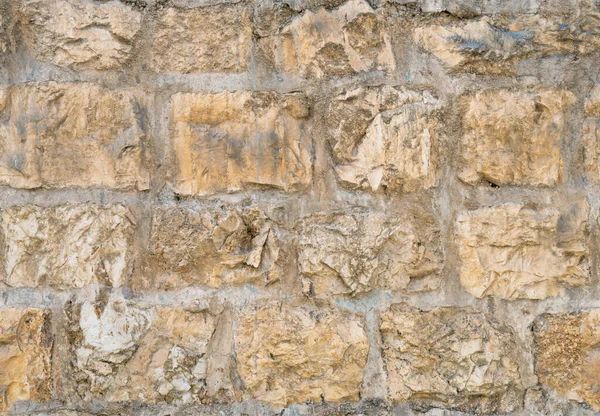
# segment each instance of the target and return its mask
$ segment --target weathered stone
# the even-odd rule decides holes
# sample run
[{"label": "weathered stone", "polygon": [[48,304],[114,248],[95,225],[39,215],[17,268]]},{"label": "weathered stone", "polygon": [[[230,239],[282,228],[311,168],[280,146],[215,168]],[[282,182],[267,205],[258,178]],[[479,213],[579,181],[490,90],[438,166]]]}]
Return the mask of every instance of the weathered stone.
[{"label": "weathered stone", "polygon": [[503,13],[533,13],[537,12],[540,6],[540,0],[420,0],[420,6],[423,11],[431,13],[447,12],[459,17],[467,18],[484,14],[489,15]]},{"label": "weathered stone", "polygon": [[91,69],[101,70],[120,67],[126,64],[131,57],[133,41],[141,26],[141,13],[119,1],[102,2],[85,0],[81,1],[59,0],[24,0],[22,5],[23,21],[30,44],[40,59],[48,61],[60,66],[68,66],[86,70]]},{"label": "weathered stone", "polygon": [[131,270],[132,262],[130,246],[134,231],[133,220],[128,209],[121,205],[101,206],[94,204],[80,204],[43,208],[31,205],[8,208],[0,212],[0,257],[3,263],[3,282],[12,287],[82,287],[91,283],[118,286],[124,284]]},{"label": "weathered stone", "polygon": [[279,303],[271,303],[257,310],[248,309],[243,312],[239,320],[235,337],[238,368],[241,378],[252,398],[279,406],[311,400],[332,402],[357,401],[369,350],[369,345],[363,325],[356,316],[330,310],[315,310],[304,307],[295,307]]},{"label": "weathered stone", "polygon": [[144,146],[143,141],[145,134],[139,103],[130,91],[112,91],[90,83],[60,83],[49,82],[17,85],[0,92],[0,182],[18,188],[56,188],[77,187],[88,188],[101,187],[143,190],[149,188],[149,177],[144,165]]},{"label": "weathered stone", "polygon": [[443,256],[439,245],[440,231],[433,216],[416,212],[409,212],[401,216],[388,216],[380,212],[372,212],[356,209],[352,211],[325,213],[303,219],[299,227],[299,269],[305,279],[310,279],[310,284],[304,288],[308,296],[326,297],[345,294],[355,295],[377,289],[383,289],[395,291],[406,289],[413,280],[427,278],[427,283],[420,282],[417,286],[435,287]]},{"label": "weathered stone", "polygon": [[187,73],[194,72],[218,72],[235,73],[244,72],[248,69],[250,56],[252,30],[250,23],[250,14],[243,5],[223,5],[219,6],[191,9],[176,9],[170,8],[161,12],[157,26],[153,34],[152,47],[152,63],[154,70],[165,72]]},{"label": "weathered stone", "polygon": [[[395,61],[390,42],[382,20],[365,0],[350,0],[331,10],[321,7],[314,11],[308,10],[294,18],[278,32],[262,40],[262,48],[271,59],[278,70],[307,77],[342,76],[367,71],[390,71],[395,69]],[[259,23],[259,27],[264,25]]]},{"label": "weathered stone", "polygon": [[511,328],[501,326],[479,312],[454,308],[441,308],[430,311],[423,311],[404,305],[391,305],[390,311],[382,315],[381,326],[384,359],[387,367],[387,382],[391,400],[395,402],[413,401],[425,407],[442,407],[477,413],[511,412],[523,399],[515,337]]},{"label": "weathered stone", "polygon": [[154,403],[167,401],[171,403],[199,402],[206,396],[210,340],[216,328],[218,318],[206,311],[192,312],[169,307],[146,308],[120,301],[112,301],[105,305],[95,305],[85,301],[75,313],[77,321],[73,331],[75,361],[73,365],[78,383],[77,390],[84,400],[102,398],[110,402],[137,401],[145,403]]},{"label": "weathered stone", "polygon": [[461,180],[470,184],[487,181],[495,185],[515,185],[552,186],[561,182],[563,165],[561,154],[565,124],[565,111],[575,100],[574,94],[564,91],[547,91],[538,93],[514,92],[503,90],[486,90],[465,98],[466,110],[463,116],[463,128],[464,132],[461,152],[462,158],[458,175]]},{"label": "weathered stone", "polygon": [[280,279],[281,270],[276,263],[279,257],[278,229],[265,214],[256,207],[224,207],[201,209],[166,207],[154,207],[150,239],[148,270],[143,270],[136,285],[144,288],[173,289],[194,285],[203,285],[214,288],[238,284],[256,283],[265,286]]},{"label": "weathered stone", "polygon": [[600,362],[600,310],[591,310],[578,313],[556,314],[546,314],[539,318],[534,325],[535,343],[535,370],[540,382],[550,387],[568,399],[586,403],[596,411],[600,411],[600,382],[597,369]]},{"label": "weathered stone", "polygon": [[595,183],[600,183],[600,163],[599,159],[600,155],[600,86],[595,86],[585,102],[585,115],[583,128],[584,150],[584,161],[586,178]]},{"label": "weathered stone", "polygon": [[539,299],[561,295],[565,288],[585,285],[589,283],[589,267],[587,241],[587,225],[589,210],[587,202],[582,201],[571,206],[562,213],[552,208],[532,207],[512,203],[483,208],[477,210],[464,212],[459,215],[456,224],[457,241],[462,262],[462,266],[460,274],[463,287],[470,293],[478,297],[495,296],[506,299],[516,299],[520,298]]},{"label": "weathered stone", "polygon": [[310,183],[312,174],[312,141],[304,121],[309,113],[309,103],[303,94],[278,94],[270,92],[254,92],[244,91],[231,93],[227,92],[216,94],[175,94],[172,99],[173,144],[177,161],[176,186],[179,193],[186,195],[239,191],[253,185],[274,187],[286,190],[292,190]]},{"label": "weathered stone", "polygon": [[37,309],[0,309],[0,413],[7,412],[15,402],[22,400],[41,401],[50,399],[51,387],[51,359],[53,342],[51,333],[50,312]]},{"label": "weathered stone", "polygon": [[375,191],[381,186],[391,190],[413,191],[434,186],[437,181],[437,167],[436,148],[439,141],[439,118],[437,113],[440,106],[439,101],[428,92],[418,92],[387,86],[381,87],[359,88],[346,92],[334,98],[329,106],[328,121],[328,130],[331,137],[337,175],[342,182],[354,187],[369,188]]}]

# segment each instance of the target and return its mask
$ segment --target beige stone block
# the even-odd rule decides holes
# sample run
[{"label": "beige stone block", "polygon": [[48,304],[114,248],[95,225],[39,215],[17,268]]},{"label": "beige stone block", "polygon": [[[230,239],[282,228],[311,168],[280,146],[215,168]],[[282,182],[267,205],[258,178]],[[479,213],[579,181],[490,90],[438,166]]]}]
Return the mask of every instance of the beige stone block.
[{"label": "beige stone block", "polygon": [[535,371],[541,383],[548,386],[567,399],[588,404],[596,411],[600,411],[600,380],[597,369],[600,362],[600,310],[591,310],[577,313],[553,314],[546,314],[539,318],[534,325]]},{"label": "beige stone block", "polygon": [[409,191],[431,188],[437,184],[437,148],[440,142],[439,125],[439,110],[441,106],[438,100],[427,91],[421,92],[408,90],[398,87],[382,86],[384,87],[360,87],[343,93],[335,97],[331,102],[328,109],[328,129],[336,164],[335,169],[338,177],[343,183],[352,187],[369,189],[375,191],[382,187],[390,190]]},{"label": "beige stone block", "polygon": [[452,307],[424,311],[401,304],[395,304],[381,318],[381,330],[383,345],[383,354],[387,370],[387,384],[391,401],[397,402],[411,401],[427,407],[442,407],[480,414],[510,412],[522,403],[522,390],[520,376],[518,350],[515,346],[515,336],[510,328],[499,325],[480,312]]},{"label": "beige stone block", "polygon": [[552,208],[537,207],[511,203],[488,207],[462,213],[458,216],[456,224],[456,237],[462,264],[460,275],[462,285],[470,293],[480,298],[487,296],[495,296],[506,299],[542,299],[563,294],[565,288],[582,286],[588,284],[590,277],[587,242],[589,205],[584,201],[574,203],[562,212]]},{"label": "beige stone block", "polygon": [[132,55],[134,39],[141,27],[141,16],[140,12],[122,2],[113,0],[105,2],[61,0],[24,0],[21,9],[23,26],[30,45],[40,59],[51,62],[59,66],[88,70],[102,70],[122,67],[127,64]]},{"label": "beige stone block", "polygon": [[409,212],[403,215],[392,216],[383,213],[355,209],[344,212],[322,213],[308,217],[302,220],[299,227],[299,248],[298,263],[300,272],[305,281],[305,294],[325,298],[337,295],[356,295],[378,289],[397,291],[408,289],[411,284],[425,289],[438,287],[438,274],[443,264],[443,254],[440,245],[440,229],[434,217],[425,213]]},{"label": "beige stone block", "polygon": [[0,256],[3,266],[3,282],[12,287],[42,287],[65,288],[82,287],[88,284],[100,284],[117,287],[125,283],[131,271],[132,263],[131,243],[134,232],[134,220],[129,210],[122,205],[102,206],[94,204],[79,204],[44,208],[32,205],[4,209],[0,213]]},{"label": "beige stone block", "polygon": [[244,5],[227,5],[189,9],[168,8],[160,12],[156,28],[153,32],[151,52],[153,69],[158,72],[188,73],[197,72],[222,73],[239,73],[248,71],[252,38],[252,29],[250,21],[250,14]]},{"label": "beige stone block", "polygon": [[600,165],[599,161],[600,151],[600,86],[595,86],[585,101],[585,115],[583,127],[584,153],[584,168],[587,179],[596,184],[600,183]]},{"label": "beige stone block", "polygon": [[466,106],[462,120],[463,136],[458,177],[467,184],[475,184],[485,180],[496,185],[524,185],[546,187],[553,186],[562,182],[563,159],[560,153],[565,134],[565,113],[575,101],[574,94],[564,91],[545,91],[537,93],[515,92],[504,90],[486,90],[465,98]]},{"label": "beige stone block", "polygon": [[262,186],[278,188],[286,191],[310,184],[312,176],[312,140],[305,121],[309,114],[308,99],[302,94],[278,94],[270,92],[259,92],[241,91],[215,94],[175,94],[172,99],[172,128],[174,152],[177,164],[175,179],[178,192],[185,195],[199,195],[220,192],[231,192],[243,190],[250,186]]},{"label": "beige stone block", "polygon": [[34,309],[0,309],[0,413],[7,412],[18,401],[42,401],[50,399],[51,393],[51,361],[53,340],[51,330],[50,313],[44,310]]},{"label": "beige stone block", "polygon": [[246,309],[239,318],[235,336],[237,367],[240,376],[251,397],[276,406],[280,406],[312,400],[316,402],[323,400],[327,402],[357,401],[369,350],[368,340],[361,320],[356,316],[331,310],[316,310],[301,306],[295,307],[285,304],[274,302],[257,309]]},{"label": "beige stone block", "polygon": [[19,188],[64,188],[68,187],[130,189],[144,190],[149,188],[149,177],[144,161],[144,148],[145,128],[142,124],[139,103],[132,92],[108,90],[92,83],[62,83],[48,82],[16,85],[0,91],[0,183]]}]

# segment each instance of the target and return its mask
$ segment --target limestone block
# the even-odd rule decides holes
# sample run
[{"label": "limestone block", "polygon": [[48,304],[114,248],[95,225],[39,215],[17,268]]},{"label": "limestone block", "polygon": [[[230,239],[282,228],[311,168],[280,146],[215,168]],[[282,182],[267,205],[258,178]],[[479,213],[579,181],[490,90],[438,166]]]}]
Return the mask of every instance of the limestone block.
[{"label": "limestone block", "polygon": [[600,151],[600,86],[595,86],[586,100],[585,105],[585,115],[583,129],[584,151],[584,166],[587,179],[594,183],[600,183],[600,165],[599,161]]},{"label": "limestone block", "polygon": [[476,413],[503,413],[512,411],[522,400],[522,391],[515,338],[511,329],[499,325],[480,312],[451,307],[424,311],[396,303],[381,318],[381,328],[384,358],[387,370],[387,383],[391,400],[395,402],[413,401],[425,407],[441,407]]},{"label": "limestone block", "polygon": [[67,0],[24,0],[21,8],[23,23],[30,45],[40,59],[62,66],[86,70],[102,70],[122,67],[130,60],[135,37],[141,26],[141,14],[133,8],[119,1],[102,2],[86,0],[75,1]]},{"label": "limestone block", "polygon": [[248,69],[250,56],[252,33],[250,22],[250,14],[243,5],[221,5],[221,6],[186,9],[168,8],[161,12],[152,40],[152,65],[155,71],[159,72],[188,73],[196,72],[237,73],[244,72]]},{"label": "limestone block", "polygon": [[462,122],[464,132],[458,177],[463,181],[471,185],[485,180],[496,185],[525,185],[546,187],[558,184],[562,181],[563,161],[561,155],[565,126],[565,113],[575,100],[573,93],[562,91],[545,91],[538,93],[516,92],[504,90],[486,90],[465,98],[466,106]]},{"label": "limestone block", "polygon": [[273,302],[257,309],[247,309],[240,316],[235,337],[238,372],[249,394],[257,400],[280,406],[312,400],[316,402],[323,400],[327,402],[357,401],[369,350],[367,337],[360,319],[356,316],[331,310],[316,310]]},{"label": "limestone block", "polygon": [[130,90],[115,91],[106,89],[91,83],[62,83],[48,82],[23,84],[10,87],[0,92],[0,183],[19,188],[56,188],[77,187],[84,188],[149,189],[149,177],[144,161],[144,148],[145,128],[141,123],[142,116],[139,102]]},{"label": "limestone block", "polygon": [[44,310],[36,309],[0,309],[0,413],[7,412],[16,401],[41,401],[50,399],[51,389],[51,361],[53,340],[51,333],[50,313]]},{"label": "limestone block", "polygon": [[77,390],[84,400],[101,399],[111,402],[138,401],[144,403],[155,403],[167,401],[176,404],[200,401],[205,395],[209,356],[209,344],[217,324],[217,317],[206,311],[191,311],[170,307],[148,308],[122,301],[111,301],[105,305],[97,305],[87,302],[77,306],[73,333],[74,345],[73,374],[78,382]]},{"label": "limestone block", "polygon": [[281,270],[278,264],[280,246],[278,227],[257,207],[239,207],[227,206],[199,209],[157,206],[153,211],[149,248],[149,261],[148,270],[142,272],[135,286],[166,290],[195,285],[202,285],[214,288],[232,285],[253,283],[264,286],[273,283],[280,278]]},{"label": "limestone block", "polygon": [[578,313],[552,314],[546,314],[539,318],[534,325],[535,344],[535,370],[540,382],[551,388],[568,399],[586,403],[596,411],[600,411],[600,396],[599,392],[600,382],[597,369],[600,362],[600,310],[591,310]]},{"label": "limestone block", "polygon": [[438,181],[436,148],[439,144],[439,114],[440,102],[427,91],[420,92],[387,86],[382,87],[360,87],[343,93],[335,97],[329,105],[328,128],[336,164],[335,169],[340,180],[351,187],[366,188],[375,191],[381,187],[391,190],[411,191],[433,187]]},{"label": "limestone block", "polygon": [[0,255],[3,265],[3,282],[12,287],[49,287],[58,288],[81,287],[92,283],[118,287],[125,282],[131,271],[132,259],[130,246],[134,231],[134,221],[128,209],[122,205],[102,206],[95,204],[78,204],[44,208],[32,205],[8,208],[0,212]]},{"label": "limestone block", "polygon": [[513,203],[498,205],[461,213],[457,219],[456,228],[457,242],[462,262],[460,274],[463,287],[470,293],[480,298],[487,296],[495,296],[506,299],[526,298],[531,299],[542,299],[563,294],[564,288],[581,286],[589,283],[589,251],[587,245],[587,229],[589,210],[587,201],[575,202],[562,212],[552,208],[527,206]]},{"label": "limestone block", "polygon": [[215,94],[175,94],[172,99],[173,146],[177,164],[176,185],[178,192],[185,195],[199,195],[220,192],[232,192],[246,189],[249,185],[273,187],[285,190],[292,190],[310,183],[312,175],[312,141],[305,121],[309,113],[308,99],[302,94],[280,94],[269,92],[240,91]]},{"label": "limestone block", "polygon": [[477,16],[484,14],[489,15],[504,13],[534,13],[538,11],[540,6],[540,0],[420,0],[420,7],[424,12],[437,13],[446,11],[458,17],[465,18]]},{"label": "limestone block", "polygon": [[355,295],[379,289],[396,291],[406,289],[413,280],[427,280],[418,286],[437,285],[438,273],[442,266],[443,256],[440,244],[440,229],[434,217],[425,213],[409,212],[400,216],[388,216],[381,212],[374,212],[355,209],[344,212],[333,212],[314,215],[302,220],[299,227],[299,252],[298,259],[299,269],[303,277],[310,280],[310,284],[305,291],[307,295],[327,298],[334,295]]}]

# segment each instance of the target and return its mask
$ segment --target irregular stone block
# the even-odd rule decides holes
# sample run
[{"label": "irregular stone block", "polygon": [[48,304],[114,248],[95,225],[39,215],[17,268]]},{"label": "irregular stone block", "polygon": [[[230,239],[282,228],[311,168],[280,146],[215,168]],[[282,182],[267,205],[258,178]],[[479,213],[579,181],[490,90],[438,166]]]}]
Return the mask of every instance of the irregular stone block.
[{"label": "irregular stone block", "polygon": [[595,183],[600,183],[600,164],[599,160],[600,152],[600,86],[596,86],[587,98],[585,104],[585,115],[583,129],[584,151],[584,166],[587,179]]},{"label": "irregular stone block", "polygon": [[565,124],[565,112],[575,101],[574,94],[564,91],[547,91],[538,93],[514,92],[503,90],[487,90],[468,97],[462,123],[464,132],[461,152],[462,156],[458,175],[461,180],[469,184],[475,184],[481,181],[487,181],[495,185],[513,185],[552,186],[561,182],[563,163],[561,155]]},{"label": "irregular stone block", "polygon": [[484,14],[489,15],[504,13],[535,13],[539,10],[540,4],[540,0],[420,0],[420,7],[424,12],[437,13],[445,11],[459,17],[467,18]]},{"label": "irregular stone block", "polygon": [[203,285],[215,288],[236,284],[259,283],[267,285],[279,279],[281,270],[277,264],[280,244],[277,228],[264,212],[255,207],[224,207],[201,209],[191,209],[167,206],[154,208],[153,213],[149,247],[148,270],[142,272],[134,286],[158,289],[174,289],[194,285]]},{"label": "irregular stone block", "polygon": [[130,272],[131,262],[130,246],[134,231],[134,222],[128,209],[121,205],[101,206],[94,204],[81,204],[44,208],[31,205],[9,208],[0,212],[0,257],[3,263],[3,282],[12,287],[52,287],[57,288],[82,287],[90,283],[120,286],[125,282]]},{"label": "irregular stone block", "polygon": [[591,310],[578,313],[554,314],[546,314],[537,319],[534,325],[535,347],[535,370],[540,382],[550,387],[568,399],[586,403],[596,411],[600,411],[600,382],[597,369],[600,362],[600,326],[600,310]]},{"label": "irregular stone block", "polygon": [[206,394],[206,382],[210,358],[209,353],[211,338],[216,329],[218,318],[207,311],[193,312],[170,307],[147,308],[122,301],[112,301],[105,305],[96,305],[86,302],[73,308],[72,312],[75,322],[73,328],[74,350],[73,372],[68,372],[77,379],[77,391],[85,401],[99,398],[111,402],[122,402],[137,401],[150,404],[165,401],[176,404],[200,401]]},{"label": "irregular stone block", "polygon": [[44,310],[34,309],[0,309],[0,413],[6,412],[18,401],[41,401],[50,399],[51,391],[51,360],[53,340],[51,333],[50,313]]},{"label": "irregular stone block", "polygon": [[191,9],[178,9],[168,8],[161,12],[156,28],[153,32],[152,49],[152,65],[155,71],[160,72],[189,73],[194,72],[238,73],[248,70],[252,35],[249,13],[243,5],[224,5],[222,6]]},{"label": "irregular stone block", "polygon": [[433,187],[437,182],[437,163],[436,150],[439,140],[439,122],[438,111],[441,103],[428,92],[418,92],[388,86],[359,88],[341,94],[334,98],[329,106],[328,125],[336,166],[336,173],[342,182],[353,187],[368,188],[375,191],[381,186],[391,190],[413,191]]},{"label": "irregular stone block", "polygon": [[501,326],[479,312],[454,308],[441,308],[430,311],[424,311],[404,305],[396,304],[380,317],[384,359],[387,369],[387,383],[391,400],[395,402],[413,401],[424,407],[441,407],[476,413],[503,413],[513,411],[522,401],[522,391],[514,332],[510,328]]},{"label": "irregular stone block", "polygon": [[240,316],[235,337],[238,371],[247,390],[253,398],[277,406],[303,402],[307,400],[333,402],[357,400],[369,349],[369,345],[363,325],[356,316],[329,310],[315,310],[278,303],[271,303],[257,310],[247,309]]},{"label": "irregular stone block", "polygon": [[303,219],[300,224],[299,250],[298,261],[300,272],[305,279],[311,279],[305,291],[307,295],[321,297],[346,294],[355,295],[378,289],[397,291],[407,288],[412,280],[427,278],[428,283],[421,282],[421,286],[436,285],[437,273],[441,268],[443,256],[439,243],[440,239],[440,230],[433,216],[422,213],[409,212],[401,216],[388,216],[380,212],[370,212],[356,209],[351,211],[324,213]]},{"label": "irregular stone block", "polygon": [[309,112],[308,101],[303,94],[278,94],[270,92],[254,92],[244,91],[231,93],[227,92],[216,94],[175,94],[172,99],[173,142],[177,164],[176,183],[178,193],[186,195],[239,191],[251,184],[279,188],[288,191],[310,183],[312,175],[312,141],[304,121]]},{"label": "irregular stone block", "polygon": [[95,1],[45,0],[24,0],[21,10],[23,17],[22,21],[30,44],[39,58],[61,66],[87,70],[102,70],[121,67],[128,62],[132,54],[133,41],[141,26],[141,14],[130,6],[118,1],[99,2]]},{"label": "irregular stone block", "polygon": [[513,203],[494,206],[461,213],[457,218],[456,229],[457,241],[462,262],[460,275],[463,287],[470,293],[480,298],[487,296],[495,296],[506,299],[516,299],[520,298],[539,299],[561,295],[565,288],[586,285],[589,281],[589,253],[587,245],[587,228],[589,209],[587,202],[583,201],[574,204],[563,212],[551,208],[531,207]]},{"label": "irregular stone block", "polygon": [[140,105],[132,93],[128,91],[112,91],[90,83],[60,83],[49,82],[17,85],[4,90],[0,94],[0,145],[2,149],[0,156],[0,183],[19,188],[63,188],[70,187],[93,188],[100,187],[143,190],[149,188],[149,176],[144,164],[144,141],[145,134]]},{"label": "irregular stone block", "polygon": [[[281,31],[272,31],[270,35],[261,41],[263,50],[272,60],[277,70],[306,77],[343,76],[365,71],[390,71],[395,69],[395,61],[390,42],[382,20],[365,0],[350,0],[333,9],[319,8],[315,11],[307,10],[292,19],[290,23],[282,27]],[[257,24],[259,28],[268,27],[260,18]]]}]

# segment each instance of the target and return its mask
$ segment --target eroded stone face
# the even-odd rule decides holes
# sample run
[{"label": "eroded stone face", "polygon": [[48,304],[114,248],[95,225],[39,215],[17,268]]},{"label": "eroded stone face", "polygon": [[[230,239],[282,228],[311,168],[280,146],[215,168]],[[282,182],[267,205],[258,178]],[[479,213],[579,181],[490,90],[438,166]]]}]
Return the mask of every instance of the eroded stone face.
[{"label": "eroded stone face", "polygon": [[575,99],[572,93],[564,91],[547,91],[538,93],[514,92],[503,90],[490,90],[476,93],[465,99],[467,104],[462,123],[464,132],[461,152],[462,156],[458,175],[461,180],[470,184],[486,181],[498,185],[515,185],[552,186],[561,182],[563,163],[561,154],[565,125],[565,112]]},{"label": "eroded stone face", "polygon": [[220,6],[189,9],[178,9],[170,8],[161,12],[156,29],[153,34],[152,49],[152,65],[155,71],[162,72],[190,73],[195,72],[210,72],[239,73],[247,70],[249,64],[252,32],[249,13],[243,5],[224,5]]},{"label": "eroded stone face", "polygon": [[587,98],[585,104],[585,115],[583,128],[584,150],[584,159],[586,178],[595,183],[600,183],[600,165],[599,161],[600,151],[600,86],[596,86]]},{"label": "eroded stone face", "polygon": [[310,183],[312,175],[312,141],[304,121],[309,115],[308,99],[302,94],[279,94],[268,92],[256,92],[242,91],[232,93],[226,92],[215,94],[175,94],[172,99],[173,142],[177,164],[176,185],[179,193],[186,195],[239,191],[250,185],[274,187],[286,190],[292,190]]},{"label": "eroded stone face", "polygon": [[281,270],[276,263],[279,258],[280,243],[277,228],[265,214],[256,207],[226,207],[199,209],[190,209],[170,207],[156,207],[153,213],[149,252],[149,271],[143,273],[136,285],[159,289],[175,289],[187,286],[202,285],[216,288],[229,285],[255,283],[263,286],[272,283],[280,278]]},{"label": "eroded stone face", "polygon": [[374,191],[381,187],[391,190],[411,191],[430,188],[437,183],[437,165],[436,148],[439,142],[439,101],[428,92],[418,92],[388,86],[359,88],[344,93],[334,98],[329,106],[328,123],[336,165],[336,173],[342,182],[353,187],[368,188]]},{"label": "eroded stone face", "polygon": [[546,314],[539,318],[534,325],[535,344],[535,370],[540,382],[552,388],[568,399],[587,403],[596,411],[600,411],[600,381],[597,370],[600,363],[600,310],[592,310],[578,313],[554,314]]},{"label": "eroded stone face", "polygon": [[333,402],[357,401],[369,347],[364,328],[358,317],[331,310],[312,310],[305,307],[294,307],[279,303],[270,303],[256,310],[246,309],[239,318],[235,337],[238,372],[251,397],[278,406],[310,400]]},{"label": "eroded stone face", "polygon": [[49,82],[17,85],[0,92],[0,183],[19,188],[61,188],[72,187],[91,188],[104,187],[109,188],[146,190],[149,186],[149,176],[144,164],[144,141],[145,134],[139,102],[130,91],[118,91],[108,90],[91,83],[60,83]]},{"label": "eroded stone face", "polygon": [[381,318],[381,328],[384,358],[387,369],[387,382],[390,398],[395,402],[412,401],[426,407],[442,407],[477,413],[511,412],[520,403],[522,390],[514,334],[510,328],[500,326],[481,313],[457,308],[442,308],[429,311],[423,311],[404,305],[393,305]]},{"label": "eroded stone face", "polygon": [[[384,23],[367,2],[363,0],[350,0],[332,9],[321,7],[315,10],[305,10],[302,14],[295,17],[279,31],[261,40],[262,47],[271,58],[278,70],[307,77],[342,76],[367,71],[387,71],[395,69],[395,62],[389,38],[385,30]],[[258,27],[265,26],[259,19]]]},{"label": "eroded stone face", "polygon": [[93,283],[119,287],[125,282],[130,273],[132,258],[130,247],[134,231],[134,220],[128,209],[121,205],[103,206],[92,204],[80,204],[44,208],[32,205],[8,208],[0,212],[1,254],[3,265],[3,282],[12,287],[52,287],[57,288],[80,287]]},{"label": "eroded stone face", "polygon": [[417,286],[437,286],[437,273],[441,268],[443,256],[439,245],[440,231],[433,216],[421,213],[414,212],[401,216],[387,216],[382,212],[355,211],[326,213],[306,218],[300,224],[299,250],[298,263],[300,272],[305,279],[305,294],[310,296],[325,297],[344,294],[355,295],[378,289],[383,289],[396,291],[406,289],[412,280],[425,279]]},{"label": "eroded stone face", "polygon": [[448,12],[458,17],[467,18],[477,16],[484,14],[513,13],[534,13],[538,11],[540,4],[540,0],[446,0],[419,0],[420,7],[424,11],[430,13]]},{"label": "eroded stone face", "polygon": [[0,309],[0,412],[6,412],[18,401],[23,400],[42,401],[50,399],[51,387],[51,357],[53,340],[51,333],[50,313],[44,310],[34,309]]},{"label": "eroded stone face", "polygon": [[77,392],[86,400],[101,398],[110,402],[137,401],[148,403],[164,402],[177,403],[199,402],[206,393],[209,342],[215,330],[217,318],[206,311],[193,312],[167,307],[146,308],[120,301],[114,301],[102,307],[85,302],[79,307],[78,320],[73,336],[76,341],[73,346],[75,358],[73,365],[78,382]]},{"label": "eroded stone face", "polygon": [[462,213],[458,216],[456,226],[457,241],[462,262],[461,273],[461,283],[468,292],[478,297],[497,296],[506,299],[516,299],[520,298],[539,299],[560,295],[564,292],[564,288],[581,286],[589,283],[589,269],[587,239],[587,225],[589,209],[586,201],[573,204],[562,213],[553,208],[531,207],[512,203],[488,207]]},{"label": "eroded stone face", "polygon": [[98,2],[94,1],[46,0],[24,0],[21,10],[25,29],[28,34],[30,45],[41,59],[61,66],[87,70],[89,69],[102,70],[123,67],[131,58],[134,39],[141,26],[141,13],[119,1]]}]

